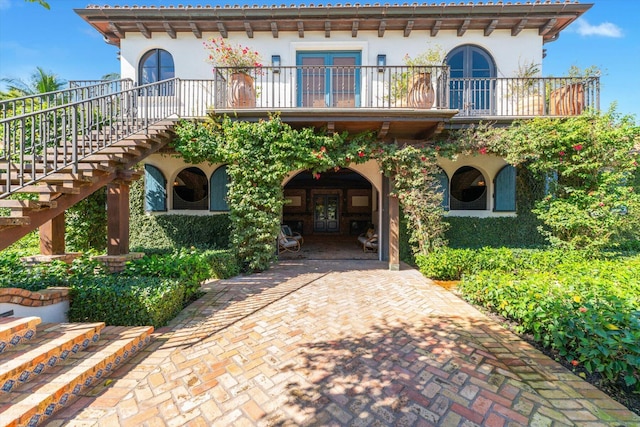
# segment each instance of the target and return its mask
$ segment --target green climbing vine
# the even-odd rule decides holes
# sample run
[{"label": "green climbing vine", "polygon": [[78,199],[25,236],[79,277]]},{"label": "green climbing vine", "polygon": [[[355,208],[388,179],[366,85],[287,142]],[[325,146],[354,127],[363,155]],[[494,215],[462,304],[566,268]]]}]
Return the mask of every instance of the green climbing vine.
[{"label": "green climbing vine", "polygon": [[377,161],[385,175],[394,178],[394,195],[398,197],[408,219],[411,231],[410,241],[417,245],[417,251],[427,251],[443,242],[440,237],[445,228],[441,222],[440,191],[433,177],[436,169],[434,149],[381,143],[369,134],[354,135],[340,134],[325,135],[308,128],[297,130],[282,122],[277,115],[267,120],[252,122],[240,121],[225,117],[205,122],[182,122],[177,130],[178,137],[174,148],[189,162],[226,163],[230,181],[228,196],[232,226],[231,243],[248,270],[256,271],[268,268],[275,258],[274,242],[278,232],[284,200],[282,182],[292,171],[309,169],[317,177],[325,171],[373,160]]}]

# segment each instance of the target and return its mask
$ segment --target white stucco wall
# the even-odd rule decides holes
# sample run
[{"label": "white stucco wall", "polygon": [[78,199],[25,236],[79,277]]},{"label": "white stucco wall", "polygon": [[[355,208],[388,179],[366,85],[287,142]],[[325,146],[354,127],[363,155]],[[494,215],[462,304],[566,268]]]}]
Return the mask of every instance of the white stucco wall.
[{"label": "white stucco wall", "polygon": [[[296,61],[295,54],[301,50],[357,50],[362,52],[362,66],[376,65],[377,54],[387,55],[387,65],[402,65],[405,54],[415,56],[432,48],[438,47],[447,52],[461,45],[474,44],[483,48],[491,54],[496,64],[498,77],[515,77],[519,65],[532,62],[542,64],[542,39],[535,30],[524,30],[514,38],[508,30],[496,30],[489,37],[484,36],[483,31],[469,30],[462,37],[458,37],[456,31],[440,31],[436,37],[431,37],[428,31],[413,31],[406,39],[400,31],[387,31],[381,39],[375,31],[360,31],[357,38],[353,38],[350,31],[331,31],[331,38],[326,38],[324,32],[305,32],[305,37],[300,39],[297,32],[280,32],[278,38],[274,39],[271,33],[255,32],[253,39],[249,39],[245,33],[229,32],[229,41],[247,46],[259,52],[265,65],[270,65],[271,55],[281,55],[282,66],[294,66]],[[203,33],[203,39],[198,39],[192,34],[178,33],[175,40],[164,33],[153,33],[151,40],[138,33],[127,33],[126,38],[121,40],[121,74],[123,78],[130,78],[137,82],[137,69],[140,58],[150,49],[161,48],[171,53],[174,60],[176,77],[187,79],[212,79],[212,65],[206,62],[207,52],[203,47],[203,42],[212,38],[219,37],[218,33]]]},{"label": "white stucco wall", "polygon": [[37,307],[33,307],[10,303],[0,303],[0,312],[5,312],[13,310],[13,317],[28,317],[32,316],[39,317],[43,323],[63,323],[68,322],[68,318],[67,314],[70,308],[68,300],[54,304]]}]

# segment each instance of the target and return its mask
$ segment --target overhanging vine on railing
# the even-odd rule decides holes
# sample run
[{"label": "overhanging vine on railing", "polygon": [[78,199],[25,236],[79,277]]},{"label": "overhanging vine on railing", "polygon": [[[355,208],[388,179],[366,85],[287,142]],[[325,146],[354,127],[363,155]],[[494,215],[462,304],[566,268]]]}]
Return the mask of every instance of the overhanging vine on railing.
[{"label": "overhanging vine on railing", "polygon": [[424,252],[440,244],[444,228],[440,220],[442,212],[440,202],[442,197],[435,179],[435,151],[431,149],[382,143],[369,134],[354,135],[340,134],[320,134],[309,128],[297,130],[282,122],[277,115],[269,119],[256,122],[235,121],[226,117],[202,123],[184,121],[177,127],[178,139],[174,146],[187,162],[205,162],[226,163],[230,181],[228,199],[232,224],[231,244],[250,271],[267,269],[274,258],[274,244],[279,228],[281,214],[284,203],[282,182],[291,171],[310,169],[317,176],[324,171],[374,160],[378,162],[384,174],[394,178],[395,186],[393,194],[398,196],[410,223],[411,241],[415,243],[417,251]]}]

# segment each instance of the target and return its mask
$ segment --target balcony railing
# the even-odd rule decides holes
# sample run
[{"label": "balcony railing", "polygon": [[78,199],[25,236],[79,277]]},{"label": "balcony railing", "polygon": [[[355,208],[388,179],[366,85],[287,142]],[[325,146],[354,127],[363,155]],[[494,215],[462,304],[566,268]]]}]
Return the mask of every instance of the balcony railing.
[{"label": "balcony railing", "polygon": [[217,110],[251,108],[275,110],[297,108],[354,108],[393,109],[398,108],[421,109],[458,109],[458,116],[499,116],[576,115],[589,108],[599,109],[599,78],[450,78],[448,67],[436,66],[415,67],[399,66],[370,67],[360,66],[299,66],[294,67],[266,67],[242,69],[234,68],[217,68],[213,76],[217,93],[212,107]]}]

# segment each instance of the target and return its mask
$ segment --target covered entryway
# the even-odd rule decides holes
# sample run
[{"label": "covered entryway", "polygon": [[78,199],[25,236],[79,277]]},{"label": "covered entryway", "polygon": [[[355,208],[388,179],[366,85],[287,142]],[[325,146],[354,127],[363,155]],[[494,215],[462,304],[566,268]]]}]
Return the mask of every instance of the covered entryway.
[{"label": "covered entryway", "polygon": [[364,250],[362,243],[358,243],[358,237],[372,227],[378,233],[379,215],[379,193],[367,177],[351,168],[339,168],[314,175],[310,170],[297,172],[286,184],[284,188],[285,205],[283,209],[282,223],[290,226],[292,231],[302,234],[304,242],[300,251],[296,253],[283,253],[280,258],[337,259],[380,259],[376,250]]}]

